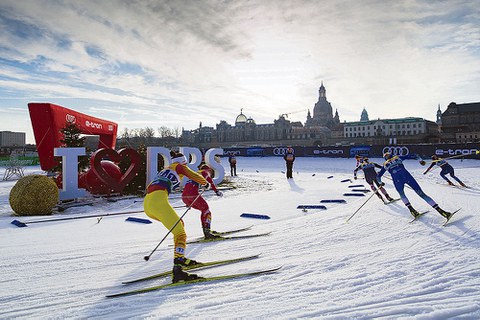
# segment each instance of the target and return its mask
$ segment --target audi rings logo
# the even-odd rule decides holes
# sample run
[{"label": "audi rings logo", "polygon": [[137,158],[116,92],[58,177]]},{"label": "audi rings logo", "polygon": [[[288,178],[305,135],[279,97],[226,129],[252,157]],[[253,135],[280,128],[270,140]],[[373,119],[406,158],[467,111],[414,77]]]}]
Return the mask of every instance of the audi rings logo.
[{"label": "audi rings logo", "polygon": [[76,122],[76,118],[75,116],[70,114],[66,114],[66,122],[69,123],[74,123]]},{"label": "audi rings logo", "polygon": [[409,154],[409,149],[405,146],[387,146],[383,148],[382,153],[382,154],[389,153],[392,155],[399,156],[405,156]]},{"label": "audi rings logo", "polygon": [[286,152],[288,148],[285,147],[281,148],[278,147],[273,149],[273,154],[276,156],[281,156],[285,155]]}]

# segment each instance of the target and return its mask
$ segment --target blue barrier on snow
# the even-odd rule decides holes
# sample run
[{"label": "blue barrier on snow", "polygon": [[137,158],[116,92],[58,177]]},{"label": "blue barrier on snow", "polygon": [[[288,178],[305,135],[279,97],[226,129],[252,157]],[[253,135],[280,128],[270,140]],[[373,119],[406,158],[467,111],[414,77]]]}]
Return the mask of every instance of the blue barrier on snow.
[{"label": "blue barrier on snow", "polygon": [[297,209],[304,209],[302,210],[309,209],[322,209],[326,210],[327,208],[325,206],[321,205],[299,205],[298,204]]},{"label": "blue barrier on snow", "polygon": [[320,203],[346,203],[346,200],[340,199],[328,199],[324,200],[321,200]]},{"label": "blue barrier on snow", "polygon": [[247,213],[243,213],[239,216],[242,217],[248,218],[265,219],[270,219],[270,217],[266,215],[257,214]]},{"label": "blue barrier on snow", "polygon": [[129,217],[125,220],[128,221],[142,223],[146,224],[150,224],[153,222],[147,219],[137,218],[133,217]]},{"label": "blue barrier on snow", "polygon": [[366,195],[363,193],[345,193],[342,195],[347,196],[355,196],[362,197]]}]

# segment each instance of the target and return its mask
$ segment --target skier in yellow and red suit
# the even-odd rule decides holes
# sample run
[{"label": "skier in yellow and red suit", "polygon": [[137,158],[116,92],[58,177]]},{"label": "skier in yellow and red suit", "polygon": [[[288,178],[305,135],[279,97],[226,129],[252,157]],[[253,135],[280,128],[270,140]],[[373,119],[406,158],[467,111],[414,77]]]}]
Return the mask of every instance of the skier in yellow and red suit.
[{"label": "skier in yellow and red suit", "polygon": [[146,195],[144,199],[144,212],[151,218],[161,222],[168,230],[173,228],[172,233],[174,236],[174,265],[172,275],[172,282],[176,282],[200,278],[196,275],[185,272],[182,268],[186,266],[191,266],[197,264],[197,261],[185,258],[186,240],[187,238],[182,220],[173,227],[180,218],[169,202],[168,199],[169,194],[179,186],[182,179],[185,176],[208,189],[210,185],[204,177],[188,168],[186,157],[180,153],[171,152],[172,160],[172,164],[168,166],[158,173],[154,180],[148,185]]},{"label": "skier in yellow and red suit", "polygon": [[[211,212],[208,204],[203,197],[199,193],[199,183],[191,179],[185,184],[182,195],[182,200],[186,205],[198,210],[201,211],[201,220],[203,232],[206,239],[219,238],[220,236],[211,230]],[[200,174],[206,179],[217,196],[223,196],[222,192],[217,189],[212,179],[213,171],[207,164],[202,164],[198,173]]]}]

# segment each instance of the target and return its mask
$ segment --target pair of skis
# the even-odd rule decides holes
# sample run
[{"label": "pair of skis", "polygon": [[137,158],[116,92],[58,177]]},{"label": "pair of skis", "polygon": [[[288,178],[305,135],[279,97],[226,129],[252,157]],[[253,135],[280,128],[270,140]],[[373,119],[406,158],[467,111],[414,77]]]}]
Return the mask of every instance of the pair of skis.
[{"label": "pair of skis", "polygon": [[269,235],[271,232],[256,234],[233,236],[229,235],[231,234],[249,230],[253,226],[249,226],[244,228],[233,230],[221,232],[211,232],[214,234],[221,237],[209,238],[198,238],[187,241],[187,244],[193,244],[206,243],[222,241],[226,240],[230,240],[245,239],[264,236]]},{"label": "pair of skis", "polygon": [[[455,210],[446,220],[442,225],[442,226],[446,226],[454,215],[462,208]],[[410,221],[409,223],[412,223],[419,219],[422,216],[428,212],[429,212],[428,210],[423,212],[422,212]]]},{"label": "pair of skis", "polygon": [[[183,281],[175,283],[171,283],[150,287],[133,290],[117,293],[107,295],[106,297],[111,298],[124,296],[138,294],[175,287],[188,285],[198,283],[208,282],[232,279],[244,277],[261,275],[275,272],[281,268],[281,266],[273,268],[250,272],[241,273],[210,277],[203,277],[195,280]],[[201,269],[224,265],[250,260],[258,258],[260,254],[233,259],[219,260],[201,263],[195,265],[183,267],[183,270],[188,271],[188,270]],[[128,284],[137,283],[169,276],[173,275],[171,270],[162,272],[152,275],[122,282],[124,284]],[[241,239],[261,236],[271,234],[269,233],[263,233],[265,234],[260,234],[240,236],[231,236],[209,239],[200,239],[189,243],[197,243],[235,239]],[[223,232],[217,232],[218,235],[227,235],[233,233],[247,230],[251,228],[251,226],[245,228]]]}]

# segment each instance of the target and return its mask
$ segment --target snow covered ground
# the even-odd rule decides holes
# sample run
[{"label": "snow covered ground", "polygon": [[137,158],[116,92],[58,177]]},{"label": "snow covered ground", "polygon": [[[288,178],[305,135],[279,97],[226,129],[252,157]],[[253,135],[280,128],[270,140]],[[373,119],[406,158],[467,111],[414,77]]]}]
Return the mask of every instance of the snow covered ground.
[{"label": "snow covered ground", "polygon": [[[160,223],[144,224],[124,221],[128,217],[148,218],[143,214],[83,219],[58,222],[30,224],[27,228],[19,228],[9,223],[14,219],[8,201],[9,192],[16,181],[0,181],[0,318],[44,319],[74,318],[118,319],[141,318],[164,319],[187,317],[198,319],[286,319],[309,318],[334,319],[408,318],[423,319],[480,319],[480,160],[451,160],[458,177],[474,189],[460,189],[444,185],[437,169],[426,175],[417,161],[406,161],[406,165],[426,192],[447,210],[461,209],[446,228],[441,226],[444,219],[432,210],[415,223],[409,224],[411,216],[401,201],[385,206],[374,195],[347,224],[345,220],[370,197],[343,197],[350,184],[366,184],[363,179],[340,182],[353,177],[354,159],[296,158],[294,180],[287,180],[281,172],[285,167],[282,158],[239,158],[238,163],[238,177],[231,179],[239,188],[225,192],[222,198],[210,194],[206,197],[213,213],[213,229],[219,231],[252,225],[252,229],[241,234],[259,233],[271,231],[271,235],[257,238],[187,246],[187,256],[200,261],[232,258],[261,253],[260,259],[202,270],[198,274],[208,276],[283,266],[280,271],[268,275],[192,285],[118,298],[104,298],[107,294],[170,282],[168,278],[127,286],[120,284],[124,280],[172,269],[171,235],[147,261],[142,258],[151,252],[167,232]],[[142,210],[141,199],[129,199],[116,202],[98,201],[92,206],[72,208],[49,217],[15,217],[23,221]],[[184,219],[189,239],[201,236],[199,211],[190,210]],[[306,213],[295,208],[300,204],[319,204],[320,199],[343,199],[347,199],[347,204],[326,204],[328,210],[310,210]],[[420,210],[430,207],[407,187],[406,192],[414,206]],[[247,219],[239,216],[245,212],[269,215],[271,220]],[[386,173],[387,190],[394,196],[398,197]],[[176,195],[170,200],[174,206],[183,205]],[[41,172],[37,167],[28,169],[28,173]],[[222,159],[228,173],[227,161]],[[181,215],[186,208],[178,208]]]}]

